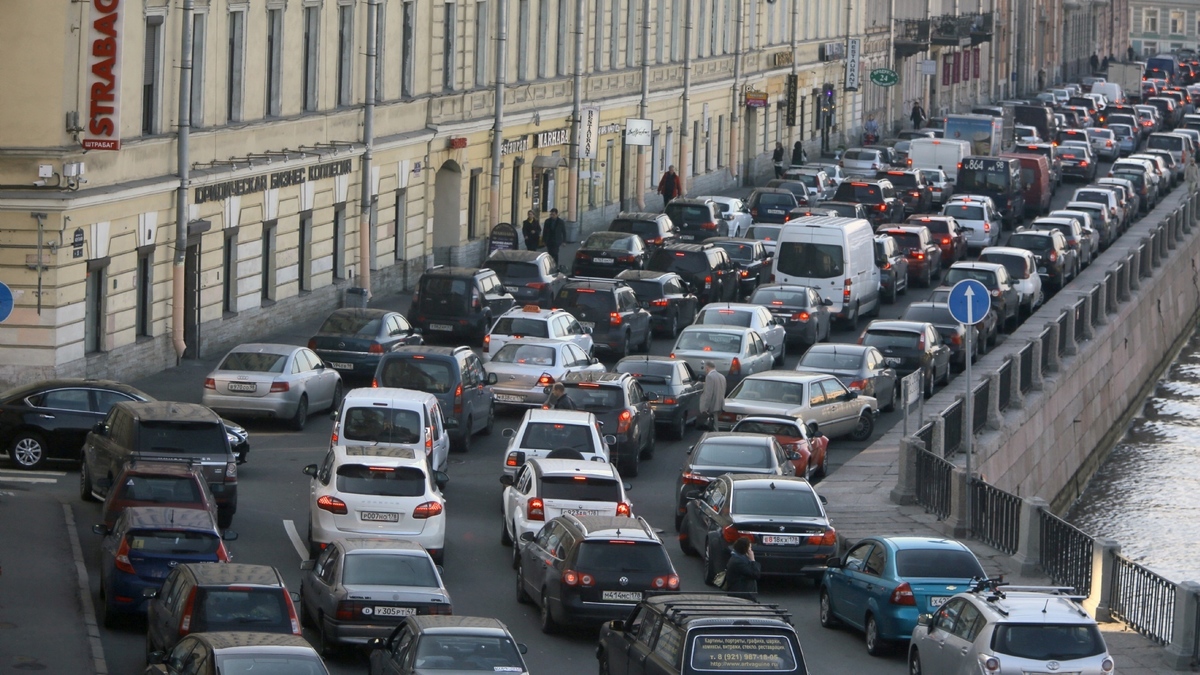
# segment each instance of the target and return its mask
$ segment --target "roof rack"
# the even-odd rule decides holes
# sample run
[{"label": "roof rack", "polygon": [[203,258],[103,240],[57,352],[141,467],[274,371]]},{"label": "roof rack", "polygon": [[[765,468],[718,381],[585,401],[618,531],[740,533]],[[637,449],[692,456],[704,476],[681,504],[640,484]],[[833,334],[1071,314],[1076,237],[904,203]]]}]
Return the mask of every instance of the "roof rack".
[{"label": "roof rack", "polygon": [[[663,612],[666,617],[674,622],[680,622],[696,618],[710,618],[724,620],[742,618],[778,619],[792,624],[791,612],[774,604],[733,604],[689,597],[686,597],[664,603]],[[707,595],[713,599],[738,597],[720,593],[707,593],[701,594],[687,593],[686,596]],[[660,593],[647,592],[644,597],[651,597]]]}]

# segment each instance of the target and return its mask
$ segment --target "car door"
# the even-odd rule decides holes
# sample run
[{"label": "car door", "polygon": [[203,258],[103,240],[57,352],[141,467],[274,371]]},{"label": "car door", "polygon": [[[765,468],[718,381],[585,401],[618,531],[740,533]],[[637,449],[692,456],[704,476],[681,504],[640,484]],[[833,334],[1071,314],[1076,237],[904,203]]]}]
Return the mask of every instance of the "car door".
[{"label": "car door", "polygon": [[824,434],[830,437],[840,436],[851,432],[856,424],[858,419],[859,402],[851,397],[851,392],[837,378],[828,378],[820,381],[820,385],[824,391],[825,397],[824,406],[829,410],[828,415],[831,419],[830,426]]},{"label": "car door", "polygon": [[867,539],[852,547],[843,558],[841,567],[831,570],[826,577],[831,608],[836,616],[861,629],[865,617],[866,601],[863,591],[864,586],[859,580],[870,552],[876,545],[873,540]]},{"label": "car door", "polygon": [[896,371],[885,364],[882,354],[877,349],[872,347],[867,350],[865,355],[867,371],[872,379],[874,384],[873,389],[877,400],[888,400],[888,392],[895,392],[898,379]]},{"label": "car door", "polygon": [[655,425],[653,413],[644,391],[636,380],[630,379],[627,394],[630,404],[636,411],[639,429],[639,436],[647,448],[655,432]]},{"label": "car door", "polygon": [[949,373],[950,367],[951,349],[945,344],[940,335],[933,326],[925,326],[927,349],[931,350],[933,362],[933,373],[935,380],[941,372]]},{"label": "car door", "polygon": [[407,625],[403,625],[400,629],[389,638],[388,648],[384,656],[379,660],[382,667],[379,672],[383,675],[407,675],[413,671],[413,659],[415,658],[416,646],[415,635]]},{"label": "car door", "polygon": [[924,628],[925,634],[913,643],[919,651],[922,672],[955,674],[970,672],[965,669],[961,653],[951,644],[946,644],[953,633],[958,617],[969,603],[965,598],[956,597],[948,601],[934,613],[928,626]]},{"label": "car door", "polygon": [[516,524],[519,518],[524,519],[525,505],[529,495],[533,471],[528,463],[519,468],[513,479],[513,483],[504,489],[504,514],[505,520],[511,532],[514,536],[514,546],[520,545],[516,540],[520,533]]},{"label": "car door", "polygon": [[952,629],[946,637],[943,647],[943,652],[947,660],[947,664],[952,670],[947,672],[969,672],[969,665],[977,667],[977,660],[978,656],[974,648],[974,642],[979,633],[986,624],[986,620],[977,607],[969,601],[965,601]]},{"label": "car door", "polygon": [[660,619],[659,615],[648,610],[643,606],[638,606],[625,622],[625,630],[621,635],[622,639],[618,645],[611,645],[617,650],[609,649],[609,675],[640,675],[645,672],[645,661],[650,654],[652,641]]},{"label": "car door", "polygon": [[999,284],[1006,302],[1006,310],[1010,316],[1017,317],[1019,313],[1020,298],[1013,279],[1008,273],[1006,268],[1002,267],[997,270]]},{"label": "car door", "polygon": [[312,574],[309,578],[312,593],[311,597],[305,596],[313,610],[313,619],[322,616],[336,616],[338,603],[335,594],[336,585],[341,576],[341,569],[344,563],[344,557],[340,548],[335,545],[328,546],[318,558]]},{"label": "car door", "polygon": [[773,352],[767,349],[766,345],[762,338],[756,331],[751,334],[751,342],[755,351],[755,366],[754,373],[762,372],[769,370],[773,367],[774,359]]},{"label": "car door", "polygon": [[527,593],[540,603],[541,590],[557,569],[558,560],[554,553],[559,547],[563,534],[562,526],[552,520],[539,531],[532,542],[528,542],[522,549],[520,577]]},{"label": "car door", "polygon": [[158,650],[171,641],[166,638],[167,626],[172,625],[173,613],[171,609],[177,596],[187,584],[183,578],[183,571],[177,568],[170,572],[163,584],[154,597],[148,600],[146,604],[147,614],[147,650]]},{"label": "car door", "polygon": [[319,406],[333,406],[336,402],[334,398],[337,387],[341,380],[340,374],[333,368],[324,363],[320,357],[314,352],[306,348],[302,350],[307,363],[314,373],[313,377],[320,397],[310,395],[310,398],[319,398],[320,404],[314,403],[310,408]]},{"label": "car door", "polygon": [[786,330],[782,324],[775,320],[770,311],[763,307],[754,310],[758,322],[761,327],[761,334],[766,345],[768,345],[774,355],[778,355],[783,348],[783,343],[786,336]]},{"label": "car door", "polygon": [[705,557],[716,552],[709,550],[713,544],[720,546],[724,545],[720,532],[723,526],[722,512],[727,501],[728,493],[728,486],[724,480],[715,480],[708,487],[691,508],[695,512],[689,527],[689,540],[693,547]]},{"label": "car door", "polygon": [[703,384],[696,376],[690,365],[685,361],[680,361],[675,364],[678,387],[677,399],[681,408],[684,412],[685,418],[694,417],[699,414],[699,401],[703,388]]},{"label": "car door", "polygon": [[498,317],[514,305],[513,297],[505,291],[497,275],[493,273],[478,277],[479,290],[483,295],[485,304],[492,310],[492,317]]},{"label": "car door", "polygon": [[586,331],[575,317],[568,314],[562,315],[565,320],[568,333],[572,342],[587,354],[592,354],[593,350],[594,341],[590,333]]},{"label": "car door", "polygon": [[39,430],[43,435],[47,448],[53,449],[53,456],[73,457],[72,452],[82,446],[88,432],[104,416],[94,404],[92,392],[84,388],[62,388],[27,397],[32,405],[30,410],[22,415],[24,424]]}]

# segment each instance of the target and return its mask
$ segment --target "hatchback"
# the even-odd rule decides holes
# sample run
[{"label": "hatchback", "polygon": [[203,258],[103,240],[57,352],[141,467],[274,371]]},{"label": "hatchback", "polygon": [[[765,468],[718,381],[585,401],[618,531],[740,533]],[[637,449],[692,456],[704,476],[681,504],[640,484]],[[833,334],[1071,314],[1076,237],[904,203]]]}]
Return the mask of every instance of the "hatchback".
[{"label": "hatchback", "polygon": [[979,261],[1002,264],[1006,267],[1013,284],[1017,288],[1022,314],[1029,316],[1044,302],[1043,284],[1037,270],[1037,258],[1031,251],[1014,247],[989,247],[980,252]]},{"label": "hatchback", "polygon": [[898,376],[902,378],[914,372],[921,372],[926,398],[931,397],[936,383],[948,384],[951,376],[951,349],[944,344],[936,328],[931,324],[923,322],[876,320],[869,324],[859,339],[858,344],[875,347],[884,355],[886,364],[896,369]]},{"label": "hatchback", "polygon": [[[623,280],[587,279],[571,279],[559,292],[552,305],[557,310],[565,310],[593,340],[593,349],[625,356],[634,350],[648,352],[652,341],[651,314],[641,306],[634,291]],[[669,249],[660,249],[657,255]]]},{"label": "hatchback", "polygon": [[677,238],[677,232],[675,226],[667,215],[660,213],[638,212],[622,212],[609,224],[608,231],[636,234],[640,237],[651,252],[659,247],[676,242]]},{"label": "hatchback", "polygon": [[931,287],[932,280],[942,276],[942,249],[935,241],[929,229],[922,224],[903,225],[878,229],[877,234],[890,236],[896,243],[899,250],[905,254],[908,264],[909,283],[916,282],[925,287]]},{"label": "hatchback", "polygon": [[841,166],[848,172],[855,172],[884,170],[888,168],[888,164],[880,149],[851,148],[842,153],[840,161]]},{"label": "hatchback", "polygon": [[215,519],[217,515],[217,505],[198,466],[193,466],[191,462],[159,461],[140,461],[135,459],[127,464],[114,481],[103,505],[103,524],[109,528],[114,527],[119,516],[127,508],[142,506],[169,507],[183,509],[198,509],[208,511]]},{"label": "hatchback", "polygon": [[646,393],[631,374],[581,371],[565,374],[561,380],[578,410],[592,413],[604,431],[615,440],[609,444],[609,460],[618,466],[625,477],[638,477],[641,459],[652,459],[656,445],[654,414],[649,405],[658,395]]},{"label": "hatchback", "polygon": [[1035,256],[1038,274],[1049,288],[1056,291],[1064,288],[1066,283],[1077,275],[1079,267],[1078,252],[1070,248],[1064,235],[1057,230],[1035,230],[1019,229],[1009,237],[1008,247],[1022,249],[1030,252]]},{"label": "hatchback", "polygon": [[518,407],[542,407],[549,398],[548,388],[569,373],[581,371],[605,372],[606,368],[594,357],[589,356],[574,344],[541,338],[522,338],[508,341],[485,365],[489,380],[494,380],[493,390],[498,403]]},{"label": "hatchback", "polygon": [[561,308],[544,309],[536,305],[527,305],[513,308],[501,315],[491,327],[484,339],[484,350],[486,358],[494,355],[510,340],[524,338],[539,338],[562,342],[570,342],[588,354],[593,353],[594,341],[590,330],[595,326],[586,326],[571,313]]},{"label": "hatchback", "polygon": [[810,480],[826,476],[828,468],[828,437],[810,432],[807,424],[786,415],[760,415],[744,417],[731,428],[731,433],[748,433],[770,435],[774,437],[788,455],[793,467],[794,474]]},{"label": "hatchback", "polygon": [[738,268],[739,288],[737,298],[743,298],[748,296],[760,285],[768,282],[772,274],[773,253],[768,251],[762,243],[753,239],[736,237],[706,239],[705,243],[714,245],[725,250],[731,260]]},{"label": "hatchback", "polygon": [[747,302],[753,305],[760,305],[767,308],[775,317],[777,321],[783,321],[787,342],[808,346],[828,339],[830,334],[831,317],[829,307],[833,305],[830,300],[822,298],[816,289],[808,286],[777,284],[758,287]]},{"label": "hatchback", "polygon": [[906,206],[889,180],[880,180],[868,181],[854,180],[844,182],[839,186],[833,200],[857,202],[866,207],[873,223],[877,226],[886,223],[897,223],[903,220]]},{"label": "hatchback", "polygon": [[658,400],[651,400],[650,405],[657,428],[656,434],[665,430],[671,438],[682,439],[689,423],[694,423],[699,415],[699,402],[703,387],[703,380],[688,362],[662,356],[627,356],[612,368],[616,373],[629,373],[647,394],[654,394]]},{"label": "hatchback", "polygon": [[708,326],[692,325],[681,331],[670,353],[671,357],[687,361],[695,371],[702,372],[704,361],[712,361],[716,370],[726,377],[728,387],[732,387],[744,377],[770,369],[775,359],[774,353],[770,351],[759,333],[753,329],[742,327]]},{"label": "hatchback", "polygon": [[[250,343],[241,345],[231,350],[205,379],[201,400],[202,404],[218,413],[239,416],[263,416],[286,421],[293,430],[303,430],[311,410],[333,410],[339,405],[344,392],[342,377],[335,367],[329,367],[313,350],[291,345]],[[378,353],[369,364],[372,375],[378,362]],[[345,372],[358,372],[357,364]]]},{"label": "hatchback", "polygon": [[483,266],[496,272],[500,279],[505,291],[512,295],[517,305],[535,304],[548,309],[555,294],[565,282],[567,277],[559,271],[553,258],[547,252],[512,250],[494,250],[488,257]]},{"label": "hatchback", "polygon": [[965,279],[973,279],[983,284],[990,293],[992,306],[996,311],[1003,330],[1013,331],[1019,322],[1020,297],[1005,266],[1001,264],[978,262],[959,262],[952,266],[947,272],[944,282],[946,286],[952,286]]},{"label": "hatchback", "polygon": [[624,281],[633,290],[640,305],[650,313],[652,330],[673,338],[677,336],[680,329],[694,322],[699,302],[697,297],[686,289],[686,282],[677,273],[649,270],[639,271],[629,270],[619,274],[617,278]]},{"label": "hatchback", "polygon": [[675,528],[680,531],[693,490],[702,489],[718,477],[728,473],[745,474],[757,474],[779,477],[795,475],[795,470],[790,453],[786,451],[774,436],[751,433],[706,432],[698,442],[687,450],[687,458],[679,473],[675,487]]},{"label": "hatchback", "polygon": [[530,459],[549,457],[553,453],[558,457],[608,463],[610,459],[608,445],[617,441],[611,434],[602,438],[598,421],[593,413],[575,410],[554,410],[538,408],[526,411],[518,428],[506,428],[501,434],[509,440],[502,459],[502,469],[504,474],[512,476]]},{"label": "hatchback", "polygon": [[639,235],[619,232],[602,231],[591,234],[579,247],[574,257],[573,275],[577,277],[595,277],[612,278],[622,271],[631,269],[639,270],[644,267],[649,255],[650,251]]},{"label": "hatchback", "polygon": [[997,212],[991,199],[983,196],[965,195],[956,195],[942,208],[942,215],[952,217],[966,232],[968,251],[977,251],[989,246],[997,245],[1000,239],[1002,227],[1002,216]]},{"label": "hatchback", "polygon": [[926,322],[933,324],[944,342],[951,350],[951,365],[960,370],[965,368],[968,358],[967,339],[969,333],[972,340],[970,356],[972,362],[979,356],[986,353],[989,345],[995,336],[982,336],[976,326],[965,326],[957,321],[952,314],[948,304],[932,302],[915,302],[910,304],[901,317],[903,321]]},{"label": "hatchback", "polygon": [[469,346],[437,347],[423,346],[402,347],[382,358],[372,381],[372,387],[403,388],[434,395],[438,401],[451,442],[463,451],[469,450],[473,436],[478,433],[490,434],[494,425],[495,411],[494,395],[488,374],[480,357]]},{"label": "hatchback", "polygon": [[793,213],[801,204],[793,192],[782,188],[756,188],[749,196],[746,203],[754,223],[771,223],[780,224],[785,223],[792,219]]},{"label": "hatchback", "polygon": [[326,363],[347,378],[365,379],[372,376],[381,355],[403,345],[423,345],[423,336],[402,314],[378,309],[339,309],[331,313],[308,343],[308,348],[312,350]]},{"label": "hatchback", "polygon": [[413,294],[409,319],[429,337],[437,336],[455,339],[467,338],[481,342],[492,322],[515,304],[514,296],[506,290],[500,277],[494,269],[451,267],[439,265],[427,269],[422,275]]},{"label": "hatchback", "polygon": [[724,404],[724,409],[718,416],[718,429],[727,429],[744,417],[761,414],[780,414],[802,419],[813,428],[832,438],[847,436],[854,441],[860,442],[868,439],[872,434],[877,413],[877,400],[846,387],[838,378],[824,374],[779,370],[775,370],[748,377],[728,394]]},{"label": "hatchback", "polygon": [[679,242],[698,242],[712,236],[729,236],[729,222],[721,217],[718,206],[714,202],[703,199],[677,198],[666,205],[665,212],[675,226]]},{"label": "hatchback", "polygon": [[386,638],[373,639],[369,644],[369,675],[406,675],[441,672],[528,675],[528,669],[521,655],[527,652],[526,645],[516,642],[504,624],[493,618],[437,615],[439,616],[410,616]]},{"label": "hatchback", "polygon": [[929,231],[935,243],[942,250],[941,265],[944,269],[957,261],[966,259],[968,255],[968,243],[966,229],[959,225],[952,216],[940,215],[913,215],[906,220],[905,225],[918,225],[926,227]]},{"label": "hatchback", "polygon": [[885,303],[894,304],[899,294],[908,292],[908,260],[893,238],[885,234],[881,234],[874,237],[875,260],[880,272],[880,285],[881,295]]},{"label": "hatchback", "polygon": [[[536,534],[546,522],[562,515],[589,516],[632,516],[632,506],[625,494],[626,487],[613,464],[569,459],[538,458],[529,460],[512,476],[505,474],[500,477],[500,483],[504,486],[502,498],[504,519],[501,534],[501,543],[509,547],[526,533]],[[519,547],[514,547],[513,563],[514,569],[519,561]]]},{"label": "hatchback", "polygon": [[715,204],[722,218],[728,222],[729,237],[743,237],[746,230],[754,221],[746,205],[741,198],[726,196],[703,196],[699,198],[710,201]]},{"label": "hatchback", "polygon": [[706,306],[697,316],[696,325],[713,326],[730,326],[750,328],[758,332],[769,351],[773,353],[775,366],[782,366],[786,353],[786,321],[782,321],[774,315],[764,306],[751,303],[723,303]]}]

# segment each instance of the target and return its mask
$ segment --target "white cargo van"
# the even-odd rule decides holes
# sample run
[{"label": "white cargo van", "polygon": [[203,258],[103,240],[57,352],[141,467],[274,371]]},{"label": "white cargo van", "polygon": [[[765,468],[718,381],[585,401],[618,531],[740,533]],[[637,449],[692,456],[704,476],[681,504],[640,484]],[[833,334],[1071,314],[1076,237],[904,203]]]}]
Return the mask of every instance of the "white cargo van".
[{"label": "white cargo van", "polygon": [[956,181],[958,168],[963,158],[972,154],[970,141],[953,139],[926,139],[912,139],[909,150],[909,162],[912,169],[942,169],[952,181]]},{"label": "white cargo van", "polygon": [[1100,94],[1104,96],[1108,105],[1125,105],[1126,101],[1126,97],[1123,89],[1120,84],[1109,82],[1101,82],[1092,85],[1091,93]]},{"label": "white cargo van", "polygon": [[775,283],[811,286],[825,299],[831,300],[833,317],[843,323],[852,326],[864,315],[878,316],[881,302],[879,270],[875,263],[873,230],[869,220],[826,216],[800,218],[789,222],[780,233],[773,265]]}]

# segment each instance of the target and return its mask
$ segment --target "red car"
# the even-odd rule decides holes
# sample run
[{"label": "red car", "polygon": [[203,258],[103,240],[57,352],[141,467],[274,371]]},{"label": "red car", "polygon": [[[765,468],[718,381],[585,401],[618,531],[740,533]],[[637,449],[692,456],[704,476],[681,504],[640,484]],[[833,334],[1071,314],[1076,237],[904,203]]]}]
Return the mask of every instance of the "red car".
[{"label": "red car", "polygon": [[204,478],[199,472],[199,467],[193,468],[188,462],[148,461],[130,461],[120,474],[108,494],[103,507],[103,523],[109,528],[113,527],[121,513],[129,507],[152,506],[207,510],[216,518],[217,506]]},{"label": "red car", "polygon": [[740,420],[732,427],[731,432],[764,434],[774,436],[789,456],[795,470],[795,475],[811,480],[827,475],[827,451],[829,440],[825,435],[812,436],[804,423],[789,416],[763,415],[751,415]]}]

